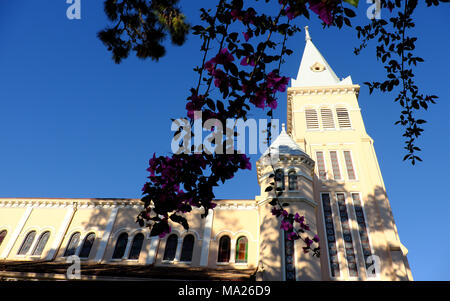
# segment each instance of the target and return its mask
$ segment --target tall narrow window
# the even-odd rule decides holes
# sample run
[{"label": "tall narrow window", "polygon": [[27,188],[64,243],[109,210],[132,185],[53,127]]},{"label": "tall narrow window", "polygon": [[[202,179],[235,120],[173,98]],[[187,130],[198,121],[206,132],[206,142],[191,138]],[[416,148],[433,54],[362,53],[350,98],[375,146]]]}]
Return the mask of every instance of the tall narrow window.
[{"label": "tall narrow window", "polygon": [[246,237],[241,237],[237,239],[236,246],[236,258],[235,262],[238,263],[247,263],[248,245],[248,241]]},{"label": "tall narrow window", "polygon": [[349,151],[344,151],[345,163],[346,163],[347,171],[348,176],[349,180],[356,180],[356,177],[352,160],[351,152]]},{"label": "tall narrow window", "polygon": [[32,255],[35,256],[41,256],[46,245],[50,236],[50,232],[48,231],[46,231],[40,236],[36,245],[33,251]]},{"label": "tall narrow window", "polygon": [[228,263],[230,259],[231,242],[229,237],[228,236],[224,236],[219,240],[219,244],[218,261],[220,263]]},{"label": "tall narrow window", "polygon": [[358,225],[359,231],[359,236],[363,253],[364,260],[366,268],[366,272],[368,277],[376,277],[376,272],[375,268],[369,269],[374,263],[373,261],[368,258],[372,256],[372,252],[369,240],[368,231],[367,227],[364,213],[363,206],[359,193],[352,193],[352,197],[354,210]]},{"label": "tall narrow window", "polygon": [[335,127],[334,121],[333,114],[332,110],[328,108],[323,108],[321,109],[321,113],[323,128],[326,129],[334,129]]},{"label": "tall narrow window", "polygon": [[66,250],[64,254],[64,257],[68,257],[74,255],[75,255],[76,251],[77,248],[79,243],[80,237],[81,236],[80,232],[75,232],[71,237],[67,246]]},{"label": "tall narrow window", "polygon": [[305,117],[306,121],[307,129],[319,129],[319,125],[317,113],[315,109],[305,109]]},{"label": "tall narrow window", "polygon": [[351,128],[351,126],[349,114],[347,109],[345,108],[336,108],[336,110],[339,126],[341,129],[350,128]]},{"label": "tall narrow window", "polygon": [[195,240],[193,235],[190,234],[184,237],[182,247],[180,261],[185,262],[191,262],[192,260],[193,253],[194,243]]},{"label": "tall narrow window", "polygon": [[341,176],[338,159],[336,151],[330,151],[330,156],[332,165],[334,180],[341,180]]},{"label": "tall narrow window", "polygon": [[7,230],[2,230],[4,231],[0,231],[0,246],[1,246],[3,241],[7,234]]},{"label": "tall narrow window", "polygon": [[135,236],[132,243],[131,248],[129,255],[129,259],[134,260],[138,260],[139,258],[143,243],[144,239],[144,235],[141,233],[140,233],[136,235]]},{"label": "tall narrow window", "polygon": [[34,240],[36,235],[36,231],[30,231],[26,236],[18,252],[18,255],[26,255],[30,249],[32,244]]},{"label": "tall narrow window", "polygon": [[118,238],[115,247],[114,252],[112,258],[115,259],[122,259],[125,253],[126,248],[128,243],[128,234],[126,233],[122,233]]},{"label": "tall narrow window", "polygon": [[353,244],[353,240],[350,225],[345,196],[346,195],[342,193],[338,193],[337,196],[338,205],[340,216],[342,230],[344,241],[345,251],[348,267],[350,277],[358,277],[358,270],[356,260],[356,256]]},{"label": "tall narrow window", "polygon": [[172,261],[175,259],[176,252],[178,243],[178,236],[175,234],[171,234],[167,239],[164,255],[163,260]]},{"label": "tall narrow window", "polygon": [[326,174],[326,170],[325,166],[324,155],[322,151],[318,151],[317,153],[316,151],[317,165],[318,169],[319,177],[321,180],[325,180],[327,179]]},{"label": "tall narrow window", "polygon": [[87,235],[84,241],[80,252],[79,255],[80,258],[89,258],[90,253],[95,240],[95,233],[91,233]]},{"label": "tall narrow window", "polygon": [[335,230],[333,218],[333,214],[331,205],[330,194],[328,193],[321,194],[323,212],[324,216],[328,250],[329,260],[331,276],[334,277],[340,277],[340,267],[338,259],[337,247]]},{"label": "tall narrow window", "polygon": [[281,188],[284,192],[285,188],[285,178],[283,170],[277,170],[275,174],[275,181],[276,179],[277,188]]},{"label": "tall narrow window", "polygon": [[297,175],[295,171],[290,171],[288,175],[289,181],[289,189],[290,191],[294,191],[298,190],[298,188]]}]

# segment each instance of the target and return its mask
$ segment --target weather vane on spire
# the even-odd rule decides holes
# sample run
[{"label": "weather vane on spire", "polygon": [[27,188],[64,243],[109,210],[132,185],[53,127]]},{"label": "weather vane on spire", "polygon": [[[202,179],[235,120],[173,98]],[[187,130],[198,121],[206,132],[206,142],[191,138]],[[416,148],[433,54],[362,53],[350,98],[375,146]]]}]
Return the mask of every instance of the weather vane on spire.
[{"label": "weather vane on spire", "polygon": [[311,40],[311,37],[309,31],[309,26],[305,26],[305,31],[306,41]]}]

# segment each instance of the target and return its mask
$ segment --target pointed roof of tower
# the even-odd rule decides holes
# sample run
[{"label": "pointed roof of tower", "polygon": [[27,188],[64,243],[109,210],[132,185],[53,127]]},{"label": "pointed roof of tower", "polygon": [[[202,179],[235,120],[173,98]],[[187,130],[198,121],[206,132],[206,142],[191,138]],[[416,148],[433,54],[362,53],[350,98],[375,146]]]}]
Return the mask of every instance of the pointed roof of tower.
[{"label": "pointed roof of tower", "polygon": [[305,27],[306,43],[299,71],[296,79],[292,79],[292,87],[326,86],[343,85],[352,85],[352,81],[350,76],[343,80],[340,80],[322,55],[313,43],[309,31],[308,26]]},{"label": "pointed roof of tower", "polygon": [[285,124],[282,125],[282,130],[279,136],[274,140],[270,146],[264,153],[261,157],[269,156],[269,150],[272,156],[277,155],[292,155],[296,156],[303,155],[308,156],[300,147],[291,137],[285,130]]}]

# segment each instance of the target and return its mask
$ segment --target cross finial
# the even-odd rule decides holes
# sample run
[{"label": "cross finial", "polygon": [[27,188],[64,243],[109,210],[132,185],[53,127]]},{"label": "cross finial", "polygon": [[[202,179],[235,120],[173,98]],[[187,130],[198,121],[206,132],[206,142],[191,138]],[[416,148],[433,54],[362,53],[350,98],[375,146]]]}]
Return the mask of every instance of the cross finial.
[{"label": "cross finial", "polygon": [[309,31],[309,26],[305,26],[305,35],[306,41],[311,40],[311,37]]}]

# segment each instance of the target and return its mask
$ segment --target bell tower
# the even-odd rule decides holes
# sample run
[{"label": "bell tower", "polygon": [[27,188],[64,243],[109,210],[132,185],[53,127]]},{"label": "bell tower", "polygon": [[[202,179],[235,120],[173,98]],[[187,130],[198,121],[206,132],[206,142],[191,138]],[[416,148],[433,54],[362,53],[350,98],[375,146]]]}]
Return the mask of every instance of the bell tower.
[{"label": "bell tower", "polygon": [[313,43],[307,26],[306,29],[306,43],[297,78],[292,80],[292,84],[288,91],[287,133],[300,148],[315,162],[312,185],[312,199],[316,205],[315,218],[321,243],[321,276],[323,280],[413,280],[407,258],[407,250],[400,241],[374,148],[374,142],[366,131],[358,102],[359,86],[353,83],[350,76],[344,79],[339,78]]}]

